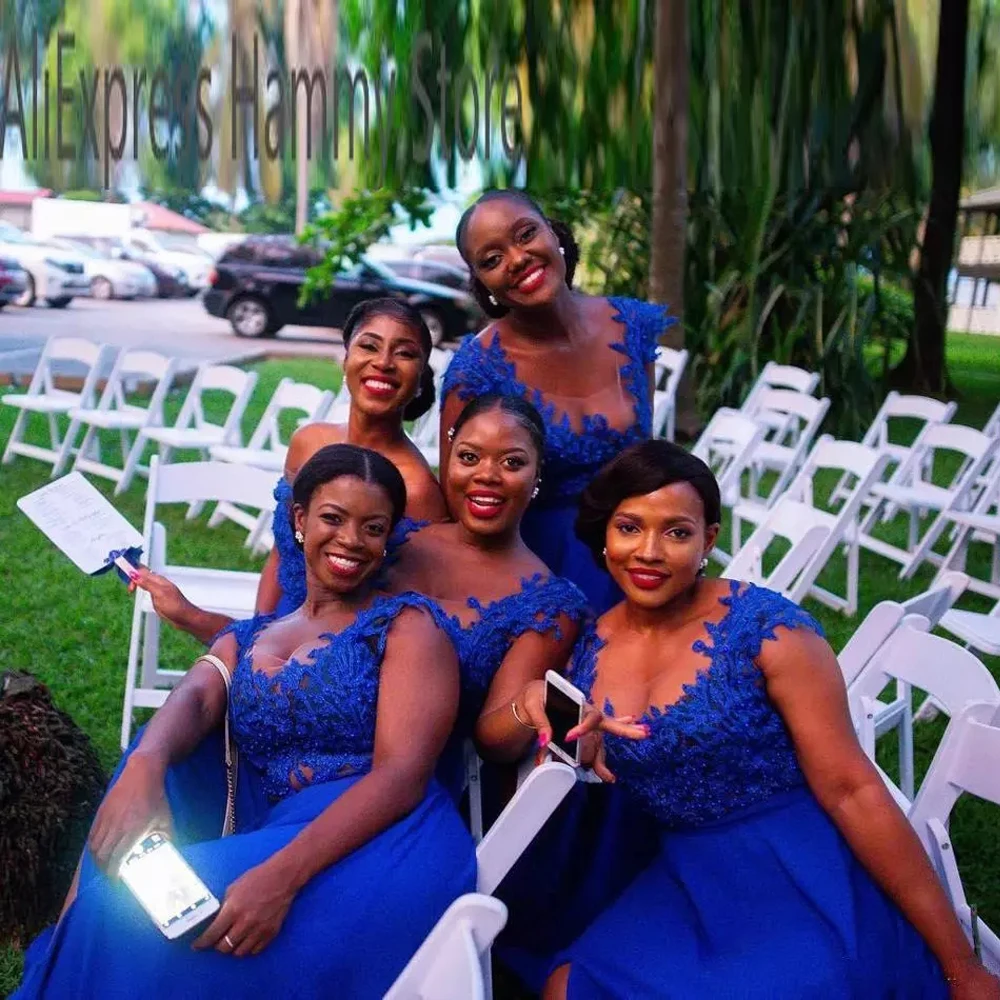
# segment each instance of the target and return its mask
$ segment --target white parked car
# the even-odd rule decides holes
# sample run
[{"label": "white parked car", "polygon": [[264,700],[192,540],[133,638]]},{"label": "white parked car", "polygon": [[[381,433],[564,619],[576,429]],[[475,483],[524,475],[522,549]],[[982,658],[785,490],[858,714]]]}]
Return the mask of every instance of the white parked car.
[{"label": "white parked car", "polygon": [[138,263],[116,258],[99,250],[68,239],[54,238],[46,242],[58,249],[69,252],[82,258],[92,297],[103,300],[115,298],[126,299],[155,297],[158,292],[155,277],[149,269]]},{"label": "white parked car", "polygon": [[118,237],[123,247],[137,254],[150,257],[158,264],[179,269],[183,275],[182,281],[190,290],[190,294],[196,294],[209,286],[214,261],[208,254],[199,248],[193,238],[180,235],[140,229],[134,229]]},{"label": "white parked car", "polygon": [[41,297],[52,307],[64,308],[76,297],[90,297],[90,283],[85,273],[84,263],[80,256],[48,245],[6,223],[0,223],[0,254],[16,260],[27,273],[27,287],[15,304],[30,307]]}]

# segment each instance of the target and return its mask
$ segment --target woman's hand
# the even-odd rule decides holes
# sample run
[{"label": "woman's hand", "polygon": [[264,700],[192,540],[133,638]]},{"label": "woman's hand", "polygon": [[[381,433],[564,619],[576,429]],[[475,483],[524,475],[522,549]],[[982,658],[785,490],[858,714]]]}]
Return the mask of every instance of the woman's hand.
[{"label": "woman's hand", "polygon": [[259,954],[278,934],[295,896],[293,881],[281,865],[272,859],[249,870],[228,887],[222,905],[214,920],[193,944],[193,948],[200,950],[214,948],[223,953],[242,957]]},{"label": "woman's hand", "polygon": [[175,627],[184,630],[187,622],[194,607],[173,582],[141,565],[130,575],[129,593],[133,593],[138,588],[145,590],[150,596],[155,612],[159,617]]},{"label": "woman's hand", "polygon": [[125,853],[143,836],[155,830],[168,835],[172,832],[172,818],[166,798],[164,783],[165,767],[154,758],[138,752],[133,752],[116,782],[106,795],[97,812],[88,840],[88,844],[99,866],[113,874]]},{"label": "woman's hand", "polygon": [[961,968],[947,971],[951,1000],[1000,1000],[1000,980],[993,976],[975,957],[971,957]]},{"label": "woman's hand", "polygon": [[[567,733],[567,741],[580,739],[581,743],[580,765],[591,769],[604,782],[614,782],[614,776],[606,766],[602,734],[607,733],[629,739],[640,740],[649,737],[649,727],[643,724],[636,724],[634,716],[610,717],[589,703],[585,703],[581,722]],[[528,683],[514,701],[518,717],[538,730],[538,741],[539,749],[535,763],[543,763],[552,737],[552,727],[545,711],[545,681],[536,680]]]}]

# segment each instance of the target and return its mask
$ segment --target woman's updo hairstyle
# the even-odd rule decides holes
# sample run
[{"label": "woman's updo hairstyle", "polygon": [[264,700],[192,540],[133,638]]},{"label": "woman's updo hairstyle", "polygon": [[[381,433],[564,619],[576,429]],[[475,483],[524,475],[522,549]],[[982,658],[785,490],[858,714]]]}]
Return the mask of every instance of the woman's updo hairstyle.
[{"label": "woman's updo hairstyle", "polygon": [[707,464],[681,447],[666,440],[650,439],[632,445],[603,467],[584,491],[580,499],[575,528],[576,535],[589,549],[598,565],[604,566],[603,552],[605,544],[607,525],[618,506],[627,499],[648,494],[675,483],[687,482],[696,490],[702,501],[707,526],[721,523],[721,502],[718,483],[714,474]]},{"label": "woman's updo hairstyle", "polygon": [[508,307],[490,302],[490,293],[483,283],[475,276],[473,263],[468,256],[465,241],[467,229],[475,210],[483,203],[500,199],[509,199],[519,202],[539,215],[555,234],[563,252],[566,272],[565,279],[568,287],[572,287],[574,277],[580,254],[578,245],[569,226],[562,222],[548,218],[534,200],[525,192],[515,188],[487,190],[462,214],[456,230],[456,245],[463,259],[470,268],[470,291],[485,314],[493,318],[500,318],[508,313]]},{"label": "woman's updo hairstyle", "polygon": [[394,529],[404,515],[407,501],[407,493],[404,480],[396,466],[382,455],[369,449],[346,443],[327,445],[317,451],[301,468],[295,477],[292,489],[292,505],[307,509],[317,489],[341,477],[355,477],[366,483],[380,486],[388,495],[392,508],[392,517],[390,529]]},{"label": "woman's updo hairstyle", "polygon": [[543,460],[546,435],[544,421],[536,408],[521,396],[488,393],[476,397],[466,404],[449,432],[449,438],[453,439],[465,424],[475,417],[487,412],[498,410],[513,417],[528,434],[537,453],[539,469]]},{"label": "woman's updo hairstyle", "polygon": [[434,373],[429,361],[433,345],[429,329],[419,312],[405,301],[389,297],[382,297],[362,301],[352,308],[345,322],[342,335],[346,354],[351,339],[361,326],[374,317],[386,316],[412,329],[420,341],[425,363],[421,374],[418,394],[404,407],[403,416],[406,421],[415,420],[429,411],[435,402]]}]

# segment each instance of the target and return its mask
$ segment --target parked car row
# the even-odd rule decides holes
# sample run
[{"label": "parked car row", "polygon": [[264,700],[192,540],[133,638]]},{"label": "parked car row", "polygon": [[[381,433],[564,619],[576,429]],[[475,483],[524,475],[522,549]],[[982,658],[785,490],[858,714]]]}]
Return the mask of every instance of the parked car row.
[{"label": "parked car row", "polygon": [[[21,276],[4,284],[0,304],[14,303],[29,307],[42,299],[52,308],[64,308],[77,296],[103,299],[165,298],[195,295],[207,285],[212,260],[204,252],[176,250],[158,241],[155,236],[141,232],[118,238],[77,236],[40,238],[0,221],[0,257],[14,265]],[[16,296],[11,290],[16,283],[19,289]]]},{"label": "parked car row", "polygon": [[319,261],[316,250],[298,244],[291,236],[249,237],[223,251],[210,276],[210,287],[202,298],[209,314],[228,320],[237,336],[252,338],[273,337],[285,324],[341,328],[353,305],[366,299],[385,296],[402,298],[418,309],[429,327],[434,344],[458,339],[482,322],[483,316],[468,290],[468,272],[449,263],[403,258],[398,260],[366,258],[337,276],[328,293],[300,306],[299,299],[307,270]]}]

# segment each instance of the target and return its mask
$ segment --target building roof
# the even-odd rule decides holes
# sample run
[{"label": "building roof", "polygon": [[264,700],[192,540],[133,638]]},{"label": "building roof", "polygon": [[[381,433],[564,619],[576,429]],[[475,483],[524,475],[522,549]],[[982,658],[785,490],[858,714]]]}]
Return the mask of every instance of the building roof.
[{"label": "building roof", "polygon": [[50,197],[52,193],[49,189],[35,189],[31,190],[0,190],[0,205],[7,206],[30,206],[35,199],[41,197]]},{"label": "building roof", "polygon": [[1000,211],[1000,187],[975,192],[960,202],[960,208],[964,210],[993,211]]},{"label": "building roof", "polygon": [[146,201],[133,203],[134,219],[141,214],[145,217],[140,224],[142,228],[194,235],[212,232],[209,228],[193,221],[178,213],[157,204]]}]

